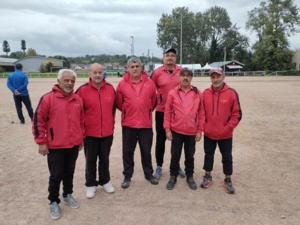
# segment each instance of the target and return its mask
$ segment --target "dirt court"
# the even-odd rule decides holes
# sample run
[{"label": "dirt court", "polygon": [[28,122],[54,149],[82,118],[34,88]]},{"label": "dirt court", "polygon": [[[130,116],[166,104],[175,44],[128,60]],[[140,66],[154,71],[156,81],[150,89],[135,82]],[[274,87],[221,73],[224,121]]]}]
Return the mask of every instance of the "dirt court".
[{"label": "dirt court", "polygon": [[[114,139],[110,157],[111,181],[115,188],[115,193],[107,194],[101,188],[97,188],[96,197],[89,199],[85,198],[84,174],[85,166],[83,150],[78,157],[74,180],[74,196],[80,203],[80,209],[72,209],[61,202],[62,218],[56,221],[52,220],[49,214],[49,203],[47,199],[47,190],[49,173],[47,167],[46,157],[39,155],[31,133],[31,127],[25,108],[23,111],[27,121],[25,125],[20,126],[11,93],[6,86],[6,79],[0,79],[0,132],[0,225],[79,224],[110,224],[114,225],[125,224],[161,225],[204,224],[216,225],[249,224],[255,225],[259,224],[282,225],[299,224],[300,218],[300,154],[299,150],[300,142],[300,77],[226,77],[226,82],[239,93],[243,116],[242,120],[234,134],[233,152],[234,170],[232,179],[236,190],[236,195],[230,195],[225,192],[222,186],[223,177],[220,153],[216,151],[214,171],[212,172],[214,183],[209,189],[190,190],[184,178],[179,178],[175,187],[171,192],[165,188],[169,178],[168,168],[170,163],[170,142],[167,143],[163,175],[158,185],[152,185],[144,179],[140,160],[139,147],[135,155],[135,171],[129,189],[123,190],[120,185],[123,179],[122,172],[122,162],[120,113],[117,111]],[[34,109],[40,97],[51,89],[56,79],[30,79],[29,89]],[[198,185],[202,179],[203,171],[203,140],[197,143],[197,150],[195,156],[195,179]],[[192,84],[203,90],[210,86],[209,77],[194,77]],[[87,77],[76,80],[76,88],[87,81]],[[106,79],[115,86],[121,78],[110,78]],[[154,143],[152,147],[152,161],[155,169]]]}]

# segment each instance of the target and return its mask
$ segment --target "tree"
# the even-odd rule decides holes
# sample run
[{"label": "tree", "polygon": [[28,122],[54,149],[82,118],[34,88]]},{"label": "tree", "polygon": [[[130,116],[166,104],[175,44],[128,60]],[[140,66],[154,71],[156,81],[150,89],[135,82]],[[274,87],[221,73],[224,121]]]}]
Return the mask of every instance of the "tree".
[{"label": "tree", "polygon": [[3,43],[3,52],[5,52],[8,57],[8,55],[9,51],[10,53],[10,48],[9,44],[7,40],[4,40]]},{"label": "tree", "polygon": [[21,51],[16,51],[18,52],[13,52],[10,54],[10,58],[20,59],[20,58],[24,57],[24,53]]},{"label": "tree", "polygon": [[260,3],[260,7],[254,9],[248,12],[248,19],[246,23],[246,29],[256,32],[258,40],[253,46],[254,51],[252,61],[253,65],[259,70],[286,70],[291,68],[291,62],[293,55],[292,51],[289,48],[289,43],[287,37],[292,35],[299,31],[297,28],[300,24],[299,8],[293,4],[293,0],[268,0]]},{"label": "tree", "polygon": [[[200,63],[203,65],[208,62],[222,61],[224,56],[223,51],[224,47],[228,48],[227,52],[231,54],[233,48],[236,51],[245,51],[248,46],[249,39],[238,32],[238,29],[234,24],[233,27],[226,9],[216,6],[209,9],[203,13],[199,12],[195,14],[191,12],[185,7],[174,8],[171,15],[163,14],[157,25],[157,29],[158,39],[157,43],[159,47],[166,49],[170,47],[180,50],[180,40],[181,20],[183,29],[182,36],[182,59],[183,63]],[[177,61],[180,59],[177,56]]]},{"label": "tree", "polygon": [[25,52],[26,48],[26,44],[25,40],[22,40],[21,43],[21,49],[23,50],[24,56],[25,58],[26,53]]},{"label": "tree", "polygon": [[45,66],[47,72],[52,72],[51,69],[53,66],[52,62],[48,62]]},{"label": "tree", "polygon": [[31,48],[30,47],[27,51],[27,56],[38,56],[37,52],[33,49]]}]

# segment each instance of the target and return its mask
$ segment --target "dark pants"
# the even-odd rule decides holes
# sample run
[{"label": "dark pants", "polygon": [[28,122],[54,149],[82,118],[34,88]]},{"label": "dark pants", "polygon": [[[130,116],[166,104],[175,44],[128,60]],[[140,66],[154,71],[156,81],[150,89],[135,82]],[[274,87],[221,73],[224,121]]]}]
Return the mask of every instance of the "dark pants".
[{"label": "dark pants", "polygon": [[172,133],[171,153],[170,174],[172,176],[178,176],[179,164],[181,156],[183,143],[184,144],[185,162],[185,170],[187,177],[189,177],[193,176],[194,170],[194,158],[196,141],[195,140],[195,135],[192,136],[180,134],[173,131],[171,131]]},{"label": "dark pants", "polygon": [[134,170],[134,154],[137,142],[139,143],[140,150],[141,154],[141,160],[145,178],[152,176],[153,170],[151,156],[151,150],[153,138],[153,132],[151,128],[132,128],[123,126],[122,129],[123,154],[123,174],[126,179],[130,179],[132,177]]},{"label": "dark pants", "polygon": [[165,151],[165,147],[166,135],[165,130],[163,126],[164,116],[164,112],[160,112],[156,111],[155,114],[156,135],[156,143],[155,150],[156,162],[157,166],[161,166],[162,167],[164,160],[163,162]]},{"label": "dark pants", "polygon": [[18,116],[19,119],[21,123],[25,123],[25,119],[23,115],[22,108],[22,102],[23,102],[27,110],[29,116],[32,122],[33,116],[33,111],[30,98],[29,96],[14,96],[14,100],[16,109]]},{"label": "dark pants", "polygon": [[47,156],[49,172],[50,172],[49,182],[49,186],[48,188],[49,194],[48,198],[52,204],[54,202],[60,203],[59,194],[61,180],[63,184],[63,197],[65,197],[69,194],[73,194],[73,179],[76,161],[78,156],[78,150],[79,152],[78,146],[74,146],[76,147],[65,149],[49,149],[49,152]]},{"label": "dark pants", "polygon": [[204,150],[205,154],[204,161],[204,165],[203,169],[206,171],[210,171],[209,172],[213,170],[214,158],[215,150],[218,143],[218,145],[222,156],[223,172],[226,175],[232,175],[232,170],[233,172],[232,165],[232,138],[225,139],[221,140],[214,140],[204,136]]},{"label": "dark pants", "polygon": [[[86,160],[86,168],[85,175],[86,181],[85,185],[88,187],[94,186],[98,186],[98,184],[103,185],[109,182],[110,181],[109,162],[109,157],[112,144],[113,140],[113,135],[110,136],[102,138],[91,137],[87,136],[85,139],[84,144],[84,149]],[[98,160],[98,171],[99,181],[96,180],[97,162],[97,158]]]}]

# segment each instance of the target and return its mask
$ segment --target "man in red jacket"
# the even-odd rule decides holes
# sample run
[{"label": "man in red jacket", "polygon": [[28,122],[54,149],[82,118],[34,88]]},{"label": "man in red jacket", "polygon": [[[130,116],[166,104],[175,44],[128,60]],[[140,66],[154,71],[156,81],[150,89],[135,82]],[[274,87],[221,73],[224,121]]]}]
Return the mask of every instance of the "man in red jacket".
[{"label": "man in red jacket", "polygon": [[[176,49],[171,48],[164,51],[163,59],[164,65],[160,67],[154,71],[151,77],[152,80],[156,86],[157,90],[157,103],[155,115],[156,135],[156,141],[155,152],[157,168],[156,169],[154,175],[155,178],[160,179],[162,172],[163,160],[165,152],[165,147],[166,135],[164,127],[163,128],[165,106],[168,94],[170,90],[176,87],[180,84],[179,75],[181,68],[180,66],[176,65]],[[181,177],[185,177],[185,173],[179,167],[179,174]]]},{"label": "man in red jacket", "polygon": [[141,153],[142,163],[145,178],[152,184],[156,185],[159,182],[152,176],[153,170],[151,156],[151,150],[153,137],[152,124],[152,112],[154,108],[156,100],[156,92],[155,85],[145,72],[142,71],[141,61],[137,58],[134,57],[129,59],[127,63],[128,71],[118,85],[116,90],[117,96],[117,106],[121,113],[122,137],[123,161],[123,170],[124,180],[121,186],[124,189],[129,187],[134,170],[134,152],[138,141]]},{"label": "man in red jacket", "polygon": [[[85,184],[87,188],[86,197],[91,198],[95,197],[96,187],[98,184],[108,193],[114,193],[114,188],[110,182],[109,161],[109,157],[112,144],[115,120],[115,109],[116,111],[115,103],[116,97],[114,87],[105,81],[102,65],[95,63],[90,66],[89,77],[89,82],[79,87],[76,93],[82,98],[85,112],[85,122],[86,136],[84,145],[84,149],[86,160],[86,170],[85,174],[86,182]],[[98,160],[98,171],[99,181],[96,180],[97,168],[97,158]]]},{"label": "man in red jacket", "polygon": [[209,73],[212,84],[210,88],[205,90],[202,94],[202,112],[205,119],[204,126],[204,149],[205,153],[204,162],[204,167],[205,173],[203,181],[200,185],[203,188],[208,188],[212,183],[211,171],[213,171],[214,155],[217,144],[222,155],[223,171],[225,177],[223,185],[227,193],[233,194],[235,190],[232,184],[231,177],[233,169],[232,168],[232,141],[233,131],[242,118],[242,113],[240,105],[238,93],[224,82],[225,76],[221,68],[214,68]]},{"label": "man in red jacket", "polygon": [[82,148],[83,139],[85,134],[84,125],[84,112],[82,99],[77,95],[73,93],[73,90],[76,78],[76,74],[73,70],[63,69],[58,72],[58,76],[57,78],[58,84],[53,86],[52,91],[42,96],[37,107],[33,118],[32,131],[35,141],[39,146],[38,150],[40,154],[44,156],[47,155],[48,168],[50,173],[48,190],[49,192],[48,198],[50,201],[50,214],[53,219],[58,219],[61,217],[61,213],[59,205],[60,201],[59,197],[60,183],[63,182],[63,201],[72,208],[78,208],[79,206],[78,202],[72,197],[73,189],[73,179],[76,161],[78,156],[78,153]]},{"label": "man in red jacket", "polygon": [[197,190],[197,185],[193,179],[194,167],[194,158],[196,141],[200,141],[202,134],[202,124],[200,114],[201,104],[200,106],[201,94],[200,90],[193,86],[191,84],[193,74],[191,70],[185,67],[180,72],[180,85],[170,91],[167,98],[164,115],[164,124],[163,124],[166,134],[167,139],[172,142],[171,147],[170,179],[167,185],[167,190],[172,190],[177,182],[177,179],[179,167],[179,163],[182,151],[182,147],[184,143],[185,163],[185,171],[187,178],[187,183],[192,190]]}]

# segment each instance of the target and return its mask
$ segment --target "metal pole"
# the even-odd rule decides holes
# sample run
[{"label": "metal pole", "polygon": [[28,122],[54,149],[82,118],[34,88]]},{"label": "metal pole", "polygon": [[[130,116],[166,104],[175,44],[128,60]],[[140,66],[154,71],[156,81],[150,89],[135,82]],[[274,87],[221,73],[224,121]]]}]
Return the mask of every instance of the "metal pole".
[{"label": "metal pole", "polygon": [[131,36],[132,40],[132,58],[134,55],[134,36]]},{"label": "metal pole", "polygon": [[225,76],[226,65],[225,67],[226,57],[226,45],[224,48],[224,74]]},{"label": "metal pole", "polygon": [[181,22],[180,37],[180,66],[182,66],[182,11],[181,13]]}]

